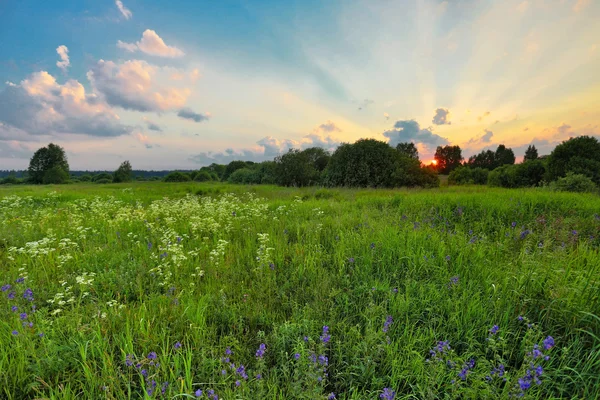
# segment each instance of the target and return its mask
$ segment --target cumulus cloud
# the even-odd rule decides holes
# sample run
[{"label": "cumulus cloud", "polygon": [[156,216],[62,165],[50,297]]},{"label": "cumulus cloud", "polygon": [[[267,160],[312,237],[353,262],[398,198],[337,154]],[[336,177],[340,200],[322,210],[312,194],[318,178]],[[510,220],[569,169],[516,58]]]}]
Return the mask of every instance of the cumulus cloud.
[{"label": "cumulus cloud", "polygon": [[86,134],[94,136],[117,136],[130,133],[132,128],[121,123],[118,115],[114,113],[110,107],[93,93],[87,93],[83,85],[76,80],[71,79],[62,85],[56,82],[55,78],[46,71],[41,71],[32,74],[18,85],[7,86],[0,94],[0,122],[6,125],[34,135],[47,135],[57,133],[65,133]]},{"label": "cumulus cloud", "polygon": [[154,30],[146,29],[143,33],[141,40],[134,43],[123,42],[119,40],[116,46],[130,52],[140,51],[147,54],[155,56],[171,58],[175,58],[185,56],[184,52],[176,47],[166,45],[164,41]]},{"label": "cumulus cloud", "polygon": [[436,125],[452,124],[451,123],[448,117],[450,113],[448,109],[439,108],[435,110],[435,114],[432,120],[432,122]]},{"label": "cumulus cloud", "polygon": [[384,132],[383,135],[389,139],[389,144],[394,147],[399,143],[404,142],[409,142],[420,143],[424,145],[428,148],[449,144],[449,141],[445,138],[433,133],[430,129],[421,129],[417,121],[411,120],[401,120],[396,122],[393,129]]},{"label": "cumulus cloud", "polygon": [[157,124],[145,117],[144,118],[144,122],[146,123],[147,129],[154,131],[161,132],[163,131],[161,127]]},{"label": "cumulus cloud", "polygon": [[341,132],[341,129],[333,122],[329,120],[328,121],[318,126],[314,131],[315,132],[324,132],[328,133],[335,132]]},{"label": "cumulus cloud", "polygon": [[177,87],[171,86],[167,87],[160,85],[158,77],[159,73],[169,74],[173,73],[139,60],[132,60],[119,64],[109,61],[100,60],[88,71],[87,76],[96,92],[102,95],[108,104],[126,109],[138,111],[164,111],[178,109],[184,106],[191,92],[188,88],[181,86]]},{"label": "cumulus cloud", "polygon": [[211,118],[210,117],[210,113],[200,114],[202,113],[197,113],[188,108],[182,108],[178,113],[177,115],[182,118],[192,120],[199,123],[200,122],[206,121]]},{"label": "cumulus cloud", "polygon": [[59,56],[61,60],[56,63],[57,67],[59,67],[65,74],[67,70],[67,69],[70,65],[70,60],[68,54],[68,48],[64,45],[60,45],[56,50],[56,51]]},{"label": "cumulus cloud", "polygon": [[127,8],[124,5],[121,0],[115,0],[115,4],[123,17],[128,20],[132,18],[132,12]]},{"label": "cumulus cloud", "polygon": [[489,130],[485,129],[484,128],[484,132],[485,133],[480,136],[471,138],[467,143],[469,145],[486,144],[491,142],[491,138],[493,137],[493,132]]},{"label": "cumulus cloud", "polygon": [[[340,145],[340,141],[328,135],[321,134],[329,128],[327,123],[320,125],[313,130],[313,132],[304,136],[300,140],[286,139],[278,139],[271,136],[267,136],[257,141],[255,147],[247,149],[235,150],[230,148],[222,152],[203,152],[188,158],[195,163],[206,165],[213,163],[225,164],[235,160],[239,160],[259,162],[267,160],[271,160],[279,155],[283,154],[294,148],[302,150],[313,147],[320,147],[331,152]],[[323,128],[324,124],[327,127]]]}]

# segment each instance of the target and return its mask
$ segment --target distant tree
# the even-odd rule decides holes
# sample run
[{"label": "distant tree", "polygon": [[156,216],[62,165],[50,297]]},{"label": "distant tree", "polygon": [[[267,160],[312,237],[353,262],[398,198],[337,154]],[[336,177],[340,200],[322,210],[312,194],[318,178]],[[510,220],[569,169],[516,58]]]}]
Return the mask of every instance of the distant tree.
[{"label": "distant tree", "polygon": [[194,176],[189,175],[194,181],[201,182],[211,181],[213,179],[208,171],[193,171],[196,172],[194,175]]},{"label": "distant tree", "polygon": [[128,161],[124,161],[114,173],[113,176],[113,182],[118,183],[123,182],[127,182],[131,181],[133,176],[132,172],[132,168],[130,162]]},{"label": "distant tree", "polygon": [[460,166],[463,159],[460,147],[456,145],[457,146],[438,146],[435,153],[434,158],[437,164],[436,168],[439,174],[449,174],[451,171]]},{"label": "distant tree", "polygon": [[500,144],[497,148],[495,154],[495,168],[504,165],[511,165],[515,163],[515,157],[514,153],[511,148],[506,148],[506,145]]},{"label": "distant tree", "polygon": [[43,182],[45,184],[61,184],[66,183],[69,179],[69,173],[64,170],[62,166],[56,165],[51,168],[44,173]]},{"label": "distant tree", "polygon": [[165,182],[187,182],[191,180],[190,176],[187,174],[179,171],[175,171],[168,174],[164,179]]},{"label": "distant tree", "polygon": [[525,153],[523,162],[532,161],[538,159],[538,152],[535,146],[536,145],[529,145]]},{"label": "distant tree", "polygon": [[304,186],[313,185],[319,183],[321,179],[321,173],[327,165],[330,157],[328,153],[322,148],[315,147],[301,151],[297,149],[291,149],[286,153],[275,158],[275,180],[279,185],[288,186]]},{"label": "distant tree", "polygon": [[418,150],[417,149],[414,143],[410,142],[405,142],[407,143],[400,143],[396,146],[396,150],[400,153],[407,156],[407,157],[419,160]]},{"label": "distant tree", "polygon": [[251,166],[255,163],[238,160],[230,162],[226,167],[225,167],[222,175],[221,176],[221,180],[224,181],[228,180],[229,176],[238,169],[246,168]]},{"label": "distant tree", "polygon": [[105,172],[98,174],[97,174],[91,177],[93,182],[97,182],[101,180],[110,180],[108,181],[112,182],[113,178],[112,174],[111,174]]},{"label": "distant tree", "polygon": [[549,180],[554,180],[566,176],[568,172],[584,175],[592,179],[595,184],[600,184],[600,144],[595,137],[587,136],[579,136],[563,142],[554,148],[548,159],[548,176]]},{"label": "distant tree", "polygon": [[65,172],[65,174],[58,173],[56,169],[49,175],[48,180],[58,179],[58,177],[63,177],[66,173],[66,178],[64,182],[68,181],[69,167],[66,154],[63,148],[57,145],[51,143],[46,147],[42,147],[36,151],[30,161],[28,172],[30,182],[37,184],[44,183],[44,178],[47,172],[56,167]]},{"label": "distant tree", "polygon": [[468,161],[468,166],[474,168],[481,168],[485,169],[492,170],[496,168],[496,164],[495,153],[490,150],[486,150],[488,151],[483,151],[476,155],[471,156]]}]

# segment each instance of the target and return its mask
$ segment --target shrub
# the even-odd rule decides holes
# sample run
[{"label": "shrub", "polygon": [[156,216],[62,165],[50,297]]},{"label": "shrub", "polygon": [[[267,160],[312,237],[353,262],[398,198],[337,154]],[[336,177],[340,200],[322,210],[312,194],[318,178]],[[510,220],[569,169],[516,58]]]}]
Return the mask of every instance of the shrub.
[{"label": "shrub", "polygon": [[585,192],[597,192],[597,187],[593,181],[587,176],[580,174],[575,174],[571,172],[568,172],[565,177],[560,178],[550,184],[550,188],[557,191],[574,192],[584,193]]},{"label": "shrub", "polygon": [[550,155],[548,162],[548,176],[549,180],[554,180],[566,176],[568,172],[584,175],[590,177],[596,184],[600,184],[600,143],[595,137],[587,136],[579,136],[581,137],[572,138],[556,146]]},{"label": "shrub", "polygon": [[22,183],[22,181],[14,176],[12,175],[10,175],[4,178],[5,179],[0,180],[0,184],[18,184]]},{"label": "shrub", "polygon": [[193,180],[199,182],[204,182],[213,180],[210,174],[206,171],[199,171],[194,174]]},{"label": "shrub", "polygon": [[258,171],[247,168],[243,168],[235,171],[228,177],[228,182],[236,184],[261,184],[260,175]]},{"label": "shrub", "polygon": [[477,184],[482,185],[487,184],[488,180],[489,170],[480,167],[474,168],[470,168],[466,166],[461,166],[450,173],[448,179],[448,183],[458,185],[473,184]]},{"label": "shrub", "polygon": [[110,180],[112,183],[113,177],[111,174],[107,173],[100,173],[100,174],[93,176],[92,179],[93,182],[97,182],[99,180]]},{"label": "shrub", "polygon": [[191,180],[190,176],[187,174],[182,172],[176,171],[168,174],[164,179],[165,182],[187,182]]},{"label": "shrub", "polygon": [[112,183],[112,179],[102,178],[103,179],[99,179],[94,182],[97,184],[105,184]]}]

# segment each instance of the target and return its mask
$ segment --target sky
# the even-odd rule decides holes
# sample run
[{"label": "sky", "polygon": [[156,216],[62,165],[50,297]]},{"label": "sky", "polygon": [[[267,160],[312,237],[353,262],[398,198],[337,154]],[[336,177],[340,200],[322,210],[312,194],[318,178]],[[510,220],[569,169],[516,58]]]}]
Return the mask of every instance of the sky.
[{"label": "sky", "polygon": [[239,159],[257,161],[270,160],[292,148],[319,146],[332,151],[341,143],[370,137],[394,144],[411,141],[417,145],[422,162],[430,162],[438,145],[460,145],[465,157],[504,143],[521,157],[529,144],[535,144],[542,156],[568,137],[600,134],[600,0],[285,0],[172,0],[116,0],[0,1],[0,169],[26,169],[34,150],[53,142],[65,148],[72,170],[116,169],[125,159],[136,169],[190,169]]}]

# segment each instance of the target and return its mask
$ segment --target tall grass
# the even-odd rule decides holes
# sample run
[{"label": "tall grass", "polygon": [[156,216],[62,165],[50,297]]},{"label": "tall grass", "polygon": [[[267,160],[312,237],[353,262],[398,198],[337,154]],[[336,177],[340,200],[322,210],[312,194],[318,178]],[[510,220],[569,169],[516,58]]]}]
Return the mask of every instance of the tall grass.
[{"label": "tall grass", "polygon": [[[220,399],[364,399],[387,398],[405,399],[466,398],[600,398],[600,255],[600,199],[595,196],[545,192],[452,187],[426,191],[291,189],[204,184],[139,183],[127,185],[85,185],[0,188],[0,285],[5,285],[0,295],[0,398],[106,398],[110,399],[165,398],[206,398],[212,389]],[[265,343],[264,356],[256,352]]]}]

